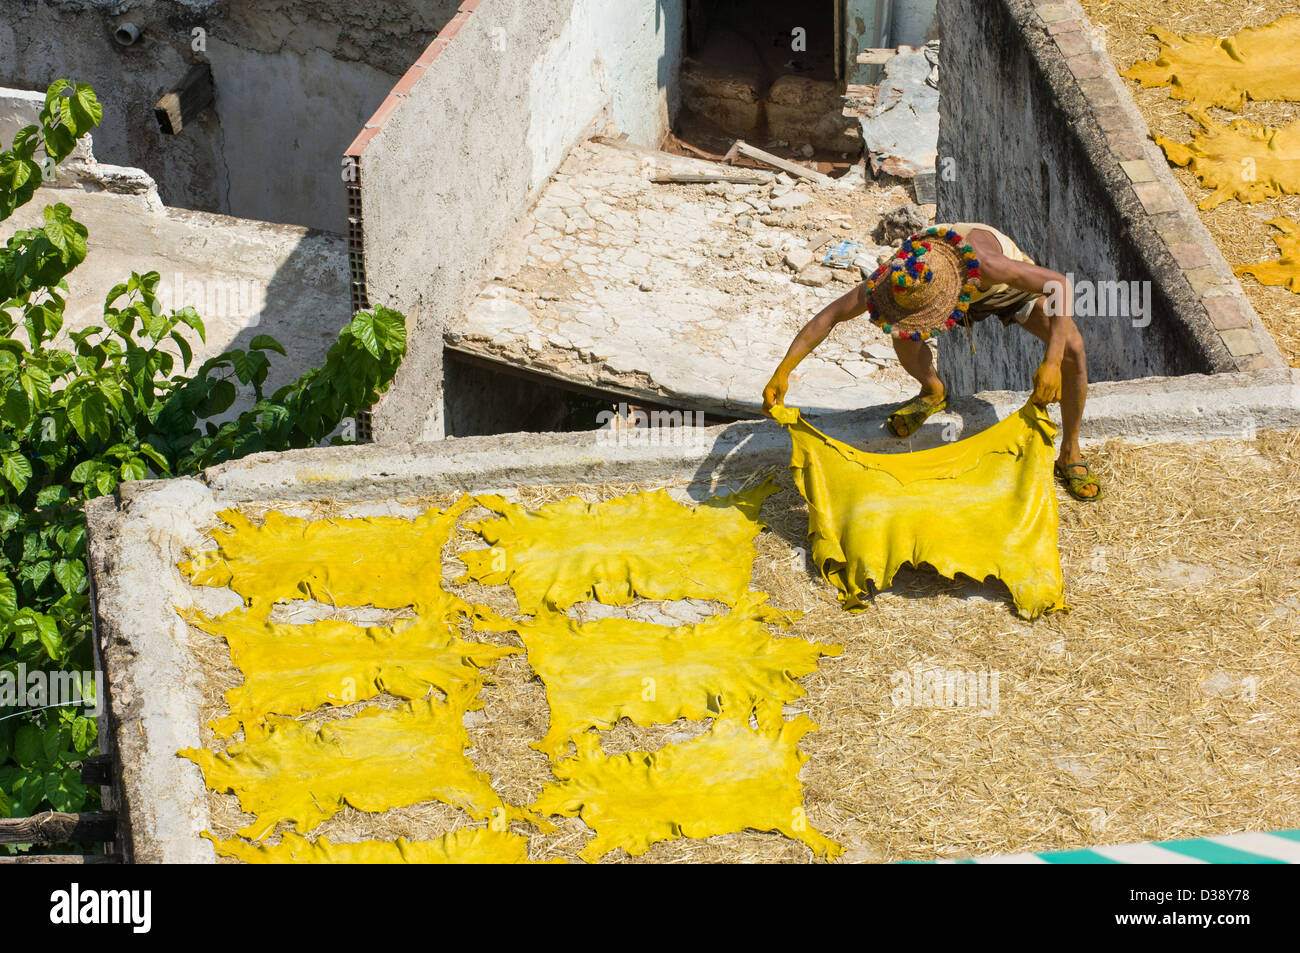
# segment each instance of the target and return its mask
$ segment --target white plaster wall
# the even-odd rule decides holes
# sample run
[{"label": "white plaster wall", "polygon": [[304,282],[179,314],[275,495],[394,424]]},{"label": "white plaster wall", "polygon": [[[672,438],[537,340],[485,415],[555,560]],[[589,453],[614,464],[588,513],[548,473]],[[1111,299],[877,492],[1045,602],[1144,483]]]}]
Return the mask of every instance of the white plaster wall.
[{"label": "white plaster wall", "polygon": [[344,150],[393,85],[392,76],[359,62],[341,63],[323,50],[268,54],[245,49],[210,38],[207,52],[214,72],[221,139],[218,172],[223,197],[223,210],[234,216],[298,224],[339,233],[346,232],[346,208],[342,196],[341,161]]},{"label": "white plaster wall", "polygon": [[536,190],[557,166],[569,148],[602,108],[608,106],[610,119],[636,143],[655,147],[670,128],[670,114],[675,108],[676,79],[682,55],[681,40],[683,5],[678,2],[635,0],[576,0],[555,41],[533,63],[528,80],[531,119],[527,142],[534,162],[530,193]]},{"label": "white plaster wall", "polygon": [[374,411],[374,435],[380,443],[443,437],[443,333],[481,284],[487,264],[572,145],[604,114],[638,143],[656,144],[667,130],[676,95],[685,0],[483,0],[365,148],[360,165],[368,300],[398,309],[408,316],[408,353],[392,386]]}]

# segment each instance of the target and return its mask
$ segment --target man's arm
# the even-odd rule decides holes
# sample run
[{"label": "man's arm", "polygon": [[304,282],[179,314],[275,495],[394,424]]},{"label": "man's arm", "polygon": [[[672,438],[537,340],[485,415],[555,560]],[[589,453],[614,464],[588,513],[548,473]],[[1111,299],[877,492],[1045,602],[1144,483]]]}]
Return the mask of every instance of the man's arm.
[{"label": "man's arm", "polygon": [[768,414],[774,405],[782,404],[788,387],[790,373],[804,358],[822,342],[836,324],[859,316],[867,310],[868,296],[863,282],[821,310],[801,329],[792,342],[786,354],[764,389],[763,411]]},{"label": "man's arm", "polygon": [[1048,309],[1051,326],[1049,339],[1043,361],[1035,373],[1033,399],[1040,407],[1059,402],[1061,395],[1061,366],[1068,337],[1074,326],[1072,311],[1073,291],[1066,276],[1047,268],[1009,258],[1002,254],[996,238],[976,230],[968,238],[979,259],[982,286],[1004,283],[1017,290],[1047,294],[1054,307]]}]

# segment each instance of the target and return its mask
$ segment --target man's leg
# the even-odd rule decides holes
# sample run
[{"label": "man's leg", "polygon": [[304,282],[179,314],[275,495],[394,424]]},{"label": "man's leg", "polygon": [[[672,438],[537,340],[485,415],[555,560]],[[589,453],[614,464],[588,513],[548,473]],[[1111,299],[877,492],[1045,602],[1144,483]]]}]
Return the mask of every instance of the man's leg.
[{"label": "man's leg", "polygon": [[[1062,435],[1058,462],[1063,468],[1083,460],[1078,437],[1087,394],[1087,367],[1084,343],[1076,326],[1067,339],[1062,364],[1062,392],[1061,401]],[[1052,319],[1044,310],[1045,297],[1039,297],[1030,313],[1021,326],[1046,344],[1050,337]],[[1094,495],[1098,490],[1094,487],[1087,495]]]},{"label": "man's leg", "polygon": [[920,341],[904,340],[891,336],[891,341],[901,365],[909,374],[921,384],[921,395],[928,403],[938,404],[945,398],[945,388],[935,368],[931,350],[927,343]]}]

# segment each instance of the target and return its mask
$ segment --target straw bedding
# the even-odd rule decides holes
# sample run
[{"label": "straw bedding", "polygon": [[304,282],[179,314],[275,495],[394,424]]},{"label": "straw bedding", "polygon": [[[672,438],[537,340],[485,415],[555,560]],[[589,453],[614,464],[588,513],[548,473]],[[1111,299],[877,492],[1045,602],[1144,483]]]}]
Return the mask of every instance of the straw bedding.
[{"label": "straw bedding", "polygon": [[[1106,491],[1102,503],[1078,504],[1062,494],[1060,547],[1070,610],[1027,623],[1017,618],[1001,585],[944,580],[928,570],[906,571],[863,612],[845,613],[802,556],[807,510],[783,472],[782,491],[765,502],[752,583],[778,606],[805,612],[790,634],[846,647],[801,681],[809,692],[786,712],[806,711],[821,728],[803,740],[805,800],[811,824],[848,848],[847,860],[892,862],[1300,826],[1300,489],[1293,478],[1300,464],[1300,431],[1190,445],[1104,444],[1089,455]],[[482,710],[467,715],[473,759],[509,803],[528,804],[551,777],[545,757],[528,745],[546,732],[544,688],[519,655],[491,669]],[[998,676],[997,709],[895,706],[895,674],[916,664]],[[467,823],[456,810],[436,802],[369,815],[349,808],[317,829],[336,842],[375,838],[431,839]],[[697,841],[682,839],[658,844],[637,861],[810,861],[809,848],[776,834],[746,832]],[[700,733],[706,724],[682,722],[645,729],[623,723],[601,736],[607,753],[650,749]],[[204,719],[225,713],[220,691],[240,682],[219,640],[191,628],[192,643],[211,685]],[[514,826],[530,837],[532,859],[574,858],[589,835],[581,821],[560,819],[556,834]],[[523,488],[510,496],[531,507],[574,494],[594,501],[661,484]],[[248,822],[232,796],[209,793],[213,833],[224,838]],[[468,600],[515,613],[508,587],[452,586]],[[461,529],[444,550],[444,576],[451,580],[463,571],[454,554],[482,541]],[[355,515],[356,506],[283,507],[302,516]],[[347,708],[319,710],[312,718],[346,717],[365,704],[397,705],[383,697]],[[407,503],[400,513],[453,502],[446,496]],[[512,645],[514,636],[470,632],[466,636]],[[487,515],[475,508],[460,523]],[[292,608],[305,620],[311,606]],[[621,849],[605,859],[627,861]]]}]

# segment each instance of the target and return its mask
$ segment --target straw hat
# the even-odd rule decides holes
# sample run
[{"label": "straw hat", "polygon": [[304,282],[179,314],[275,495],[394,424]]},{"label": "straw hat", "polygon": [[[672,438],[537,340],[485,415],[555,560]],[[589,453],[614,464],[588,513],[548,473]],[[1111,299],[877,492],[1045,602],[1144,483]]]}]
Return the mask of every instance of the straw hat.
[{"label": "straw hat", "polygon": [[973,294],[977,293],[980,274],[976,255],[963,236],[951,229],[942,230],[932,227],[908,238],[891,258],[887,259],[866,282],[869,297],[867,307],[871,320],[885,332],[899,339],[924,340],[937,336],[963,320]]}]

